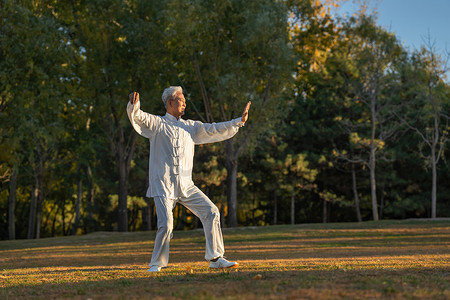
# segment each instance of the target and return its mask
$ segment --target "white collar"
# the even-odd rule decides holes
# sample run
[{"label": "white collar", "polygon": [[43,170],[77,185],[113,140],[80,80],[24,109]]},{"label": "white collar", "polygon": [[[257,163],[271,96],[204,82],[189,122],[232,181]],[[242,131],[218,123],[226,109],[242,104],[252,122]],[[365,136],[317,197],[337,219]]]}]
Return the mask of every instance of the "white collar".
[{"label": "white collar", "polygon": [[177,122],[181,120],[181,117],[178,119],[169,113],[167,112],[166,111],[165,118],[173,122]]}]

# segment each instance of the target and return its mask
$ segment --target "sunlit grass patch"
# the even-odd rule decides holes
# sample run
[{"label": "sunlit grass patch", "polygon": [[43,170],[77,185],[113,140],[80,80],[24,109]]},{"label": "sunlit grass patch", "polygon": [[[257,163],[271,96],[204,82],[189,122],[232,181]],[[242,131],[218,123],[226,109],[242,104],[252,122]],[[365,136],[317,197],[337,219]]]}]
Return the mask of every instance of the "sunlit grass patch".
[{"label": "sunlit grass patch", "polygon": [[147,273],[155,232],[122,233],[102,232],[81,236],[36,240],[0,241],[0,299],[57,297],[64,298],[157,297],[195,299],[223,298],[232,299],[274,299],[285,298],[316,299],[393,298],[450,299],[450,221],[432,222],[380,222],[333,224],[318,224],[224,229],[224,236],[227,254],[230,259],[239,261],[240,268],[223,270],[209,269],[204,257],[204,239],[202,231],[175,232],[171,245],[170,266],[157,273]]}]

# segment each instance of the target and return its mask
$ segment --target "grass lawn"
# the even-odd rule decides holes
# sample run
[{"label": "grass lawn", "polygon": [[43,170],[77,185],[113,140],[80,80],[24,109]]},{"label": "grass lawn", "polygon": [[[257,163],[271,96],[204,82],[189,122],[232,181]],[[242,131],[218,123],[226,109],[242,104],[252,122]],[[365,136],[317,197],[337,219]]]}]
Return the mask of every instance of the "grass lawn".
[{"label": "grass lawn", "polygon": [[272,226],[268,227],[224,229],[225,248],[228,259],[240,261],[240,268],[225,270],[210,270],[204,258],[204,238],[202,230],[175,232],[171,243],[170,266],[158,273],[147,273],[155,232],[120,233],[114,232],[98,232],[82,236],[61,237],[35,240],[0,241],[0,299],[31,298],[74,298],[78,299],[115,298],[228,299],[450,299],[450,221],[409,221],[315,224]]}]

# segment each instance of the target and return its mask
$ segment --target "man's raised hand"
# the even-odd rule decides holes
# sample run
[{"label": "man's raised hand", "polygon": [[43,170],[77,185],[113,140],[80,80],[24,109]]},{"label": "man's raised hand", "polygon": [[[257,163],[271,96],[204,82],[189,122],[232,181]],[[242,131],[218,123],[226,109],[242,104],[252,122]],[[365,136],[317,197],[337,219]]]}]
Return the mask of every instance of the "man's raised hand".
[{"label": "man's raised hand", "polygon": [[135,92],[134,92],[130,94],[129,95],[129,100],[132,105],[136,104],[139,100],[139,93]]},{"label": "man's raised hand", "polygon": [[248,112],[251,105],[251,101],[249,101],[246,106],[243,112],[241,120],[244,124],[247,121],[248,117]]}]

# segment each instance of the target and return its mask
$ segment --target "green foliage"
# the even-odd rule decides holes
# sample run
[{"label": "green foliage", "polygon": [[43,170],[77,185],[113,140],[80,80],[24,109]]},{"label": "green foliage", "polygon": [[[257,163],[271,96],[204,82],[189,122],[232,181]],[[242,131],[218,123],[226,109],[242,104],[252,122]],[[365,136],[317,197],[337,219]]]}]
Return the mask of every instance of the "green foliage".
[{"label": "green foliage", "polygon": [[[442,62],[432,49],[425,48],[409,53],[399,44],[396,36],[377,26],[374,18],[363,14],[346,19],[334,18],[329,9],[340,1],[281,1],[260,0],[247,3],[235,0],[217,1],[103,1],[7,1],[0,3],[0,184],[0,238],[7,239],[10,178],[14,167],[19,169],[15,203],[16,237],[25,239],[29,233],[30,212],[32,198],[36,206],[36,215],[41,214],[41,236],[67,235],[72,232],[76,214],[77,189],[81,185],[81,219],[77,233],[116,229],[119,202],[126,205],[129,230],[139,230],[142,224],[142,213],[152,201],[143,198],[147,189],[148,141],[135,136],[125,113],[128,93],[136,90],[140,93],[143,110],[156,114],[164,114],[160,92],[169,85],[183,85],[188,103],[187,118],[220,122],[239,117],[246,102],[252,100],[248,122],[235,138],[230,152],[223,143],[196,147],[194,181],[217,204],[223,215],[227,214],[227,162],[239,165],[237,176],[238,220],[241,225],[262,225],[290,222],[290,203],[294,198],[296,222],[345,221],[356,220],[351,170],[355,169],[362,220],[371,218],[369,159],[370,147],[376,151],[378,211],[383,219],[431,216],[430,198],[432,166],[431,149],[426,142],[439,135],[436,155],[437,216],[448,216],[450,210],[448,135],[449,88]],[[178,207],[174,212],[179,229],[196,227],[195,217]],[[374,120],[369,102],[376,98],[376,116]],[[372,121],[375,120],[375,136],[371,137]],[[151,206],[152,222],[156,226],[156,217]]]}]

